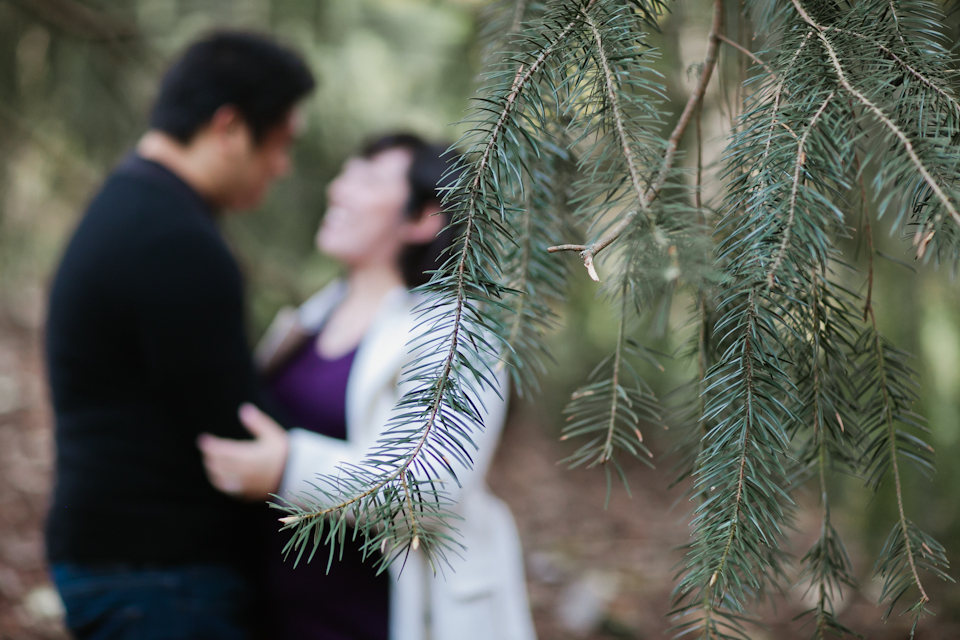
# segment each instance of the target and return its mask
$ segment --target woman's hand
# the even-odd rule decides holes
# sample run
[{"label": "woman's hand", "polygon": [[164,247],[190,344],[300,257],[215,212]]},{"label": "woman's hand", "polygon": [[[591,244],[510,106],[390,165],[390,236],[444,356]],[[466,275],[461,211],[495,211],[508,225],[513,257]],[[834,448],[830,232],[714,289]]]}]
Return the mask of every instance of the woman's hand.
[{"label": "woman's hand", "polygon": [[198,445],[203,455],[207,475],[211,483],[222,492],[251,501],[266,500],[269,495],[278,491],[284,470],[288,451],[288,439],[286,431],[268,416],[251,404],[243,404],[239,410],[240,421],[254,437],[254,440],[237,440],[221,438],[205,433],[199,436]]}]

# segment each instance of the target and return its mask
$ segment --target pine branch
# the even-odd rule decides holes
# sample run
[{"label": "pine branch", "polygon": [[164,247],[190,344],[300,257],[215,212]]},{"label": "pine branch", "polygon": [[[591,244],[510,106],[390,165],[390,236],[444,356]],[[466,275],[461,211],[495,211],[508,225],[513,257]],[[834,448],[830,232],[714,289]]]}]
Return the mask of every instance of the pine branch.
[{"label": "pine branch", "polygon": [[[885,579],[881,600],[889,600],[888,616],[899,599],[913,586],[919,593],[917,601],[907,609],[914,615],[914,630],[930,599],[920,577],[921,568],[943,579],[950,580],[944,571],[949,565],[941,546],[906,517],[901,474],[900,456],[908,457],[923,472],[932,470],[932,448],[917,438],[897,428],[897,423],[921,429],[918,419],[908,409],[916,399],[912,378],[913,373],[904,363],[907,355],[889,345],[879,331],[873,305],[867,305],[865,309],[869,322],[857,349],[866,354],[859,377],[862,387],[858,394],[863,398],[861,412],[865,416],[863,464],[868,486],[876,489],[888,470],[893,477],[897,509],[897,521],[875,566],[875,572]],[[872,248],[872,237],[867,240]]]},{"label": "pine branch", "polygon": [[859,91],[849,82],[835,49],[825,34],[828,29],[815,22],[800,4],[798,0],[790,0],[805,22],[815,30],[815,34],[824,46],[841,86],[863,106],[869,111],[897,138],[912,163],[926,184],[935,195],[956,223],[960,225],[960,215],[941,187],[933,178],[920,158],[909,138],[880,108]]},{"label": "pine branch", "polygon": [[[425,289],[431,298],[422,309],[421,321],[426,330],[417,343],[422,352],[446,351],[438,364],[421,356],[405,369],[405,382],[418,384],[397,405],[404,410],[378,443],[378,448],[357,468],[342,467],[340,477],[322,478],[316,487],[322,496],[302,496],[307,508],[289,505],[290,515],[282,519],[286,528],[296,528],[291,543],[303,550],[312,528],[317,528],[313,539],[316,546],[328,516],[341,523],[352,514],[368,548],[392,535],[400,542],[392,547],[415,551],[423,547],[431,561],[452,541],[448,534],[429,532],[420,520],[440,531],[451,526],[452,515],[432,459],[458,484],[456,473],[447,453],[468,470],[472,463],[466,449],[473,443],[468,436],[473,428],[482,428],[473,400],[467,395],[477,386],[495,386],[490,365],[473,363],[470,356],[461,352],[462,346],[492,354],[498,350],[488,343],[487,335],[499,336],[497,320],[482,309],[482,305],[498,305],[502,291],[497,240],[505,202],[488,202],[489,184],[497,184],[493,159],[501,157],[501,141],[525,90],[578,23],[575,18],[517,67],[510,86],[499,102],[496,117],[470,162],[466,160],[457,185],[447,194],[446,202],[454,207],[454,223],[464,229],[455,251]],[[441,308],[447,326],[441,330],[443,323],[430,313]],[[413,431],[406,425],[417,418],[423,422]],[[383,565],[398,557],[396,553],[383,557]],[[392,504],[399,499],[406,507],[398,509]],[[403,529],[396,522],[397,515],[403,516]],[[591,0],[584,9],[592,7],[598,0]],[[334,542],[332,527],[327,542]],[[486,270],[478,272],[477,265],[486,265]]]},{"label": "pine branch", "polygon": [[[810,580],[809,590],[816,590],[817,606],[803,614],[813,616],[815,639],[824,640],[828,634],[840,637],[857,634],[840,623],[836,616],[834,598],[842,595],[842,587],[859,588],[851,574],[851,561],[832,522],[827,481],[827,471],[835,465],[851,473],[857,465],[858,453],[854,447],[858,437],[856,418],[857,412],[845,399],[851,396],[847,381],[854,379],[853,361],[858,309],[849,296],[816,273],[812,279],[809,300],[799,301],[808,307],[809,324],[806,332],[810,339],[799,341],[795,344],[799,398],[797,432],[805,431],[812,424],[812,434],[797,456],[802,475],[812,469],[818,483],[821,506],[821,522],[819,538],[802,559],[803,569],[801,576]],[[797,433],[794,440],[805,434]]]},{"label": "pine branch", "polygon": [[[807,480],[818,484],[821,503],[820,537],[803,558],[804,575],[818,599],[811,611],[815,637],[849,634],[834,612],[843,587],[854,587],[849,560],[832,520],[828,481],[832,472],[865,474],[871,487],[892,470],[900,514],[877,569],[886,579],[884,598],[894,603],[909,589],[918,589],[917,615],[929,599],[920,572],[945,576],[943,549],[906,519],[900,475],[905,459],[929,471],[931,451],[900,425],[917,426],[909,407],[914,394],[905,356],[878,334],[873,309],[872,237],[865,300],[844,287],[836,271],[850,269],[839,249],[851,234],[851,196],[858,186],[866,212],[866,170],[875,173],[876,217],[897,206],[896,228],[915,225],[918,254],[951,251],[960,260],[960,216],[954,206],[960,183],[960,108],[942,68],[949,55],[934,45],[927,3],[907,0],[904,7],[880,0],[847,5],[793,1],[781,11],[755,0],[746,5],[770,31],[767,50],[755,53],[723,35],[723,1],[716,0],[701,73],[674,127],[663,131],[665,91],[655,79],[646,37],[664,6],[639,0],[566,0],[548,5],[519,0],[500,13],[501,39],[462,143],[467,148],[456,184],[446,199],[465,235],[425,290],[439,310],[425,314],[417,359],[404,377],[409,390],[384,438],[364,463],[321,481],[320,498],[291,516],[296,549],[342,540],[348,516],[357,520],[367,554],[380,550],[393,559],[419,547],[438,559],[457,544],[450,524],[456,469],[470,468],[472,440],[482,412],[472,401],[506,363],[523,393],[533,390],[547,354],[545,338],[567,274],[552,252],[578,251],[592,279],[609,268],[603,290],[619,320],[615,348],[568,404],[563,440],[579,439],[570,466],[604,467],[609,483],[623,453],[649,462],[642,425],[660,420],[660,403],[632,367],[639,359],[658,366],[635,333],[641,325],[665,333],[674,296],[690,294],[693,319],[687,357],[697,360],[698,377],[680,391],[686,405],[675,417],[686,426],[679,480],[692,476],[693,536],[673,603],[678,632],[718,638],[748,637],[749,605],[785,583],[783,539],[795,508],[790,493]],[[722,42],[741,52],[741,80],[752,83],[731,131],[721,179],[725,192],[712,237],[706,226],[700,120]],[[688,188],[678,167],[680,143],[693,122],[697,132],[696,177]],[[560,244],[569,211],[571,218],[584,222],[587,244]],[[859,164],[863,153],[874,159],[866,169]],[[747,79],[747,59],[757,64]],[[869,213],[861,227],[871,233]]]},{"label": "pine branch", "polygon": [[566,185],[570,162],[568,158],[551,156],[542,159],[542,167],[534,168],[533,159],[521,148],[518,158],[529,170],[517,186],[517,206],[507,209],[511,227],[516,233],[516,241],[508,247],[503,269],[505,285],[514,293],[504,306],[503,324],[510,350],[504,354],[504,362],[509,365],[515,388],[521,397],[536,394],[539,390],[538,377],[546,372],[545,359],[551,358],[546,341],[548,332],[554,327],[557,317],[553,307],[562,303],[568,271],[564,263],[548,258],[545,248],[563,236],[567,220],[568,196]]},{"label": "pine branch", "polygon": [[722,34],[719,34],[715,37],[720,41],[732,47],[752,60],[757,65],[761,66],[771,77],[776,78],[776,74],[772,70],[761,58],[751,51]]},{"label": "pine branch", "polygon": [[[584,18],[594,38],[600,68],[603,74],[607,101],[612,113],[613,122],[630,180],[640,206],[646,213],[649,208],[649,204],[646,199],[640,176],[640,170],[633,155],[624,127],[624,117],[621,111],[616,85],[604,45],[604,41],[595,21],[585,12]],[[623,222],[619,223],[615,228],[618,236],[629,224],[629,219],[633,217],[629,213]]]},{"label": "pine branch", "polygon": [[883,44],[874,40],[868,36],[851,30],[833,27],[830,27],[825,30],[849,35],[866,41],[876,47],[890,59],[897,63],[900,67],[909,73],[917,79],[925,86],[936,93],[949,103],[955,113],[960,117],[960,103],[942,87],[927,77],[904,60]]},{"label": "pine branch", "polygon": [[[630,167],[631,179],[640,208],[646,211],[659,194],[673,169],[680,141],[694,114],[700,107],[708,84],[717,61],[718,45],[719,40],[717,34],[721,33],[723,24],[723,0],[714,0],[713,20],[706,54],[698,82],[688,100],[677,124],[667,140],[663,163],[653,184],[645,192],[640,186],[632,156],[623,129],[622,117],[615,111],[615,117],[625,159]],[[578,251],[593,281],[600,281],[594,266],[595,256],[623,235],[632,224],[636,211],[630,211],[614,227],[597,240],[587,245],[567,244],[549,247],[548,252]],[[599,32],[592,24],[608,90],[615,105],[616,96],[613,91],[612,73],[607,62]]]},{"label": "pine branch", "polygon": [[[588,385],[576,391],[564,411],[568,416],[561,440],[586,436],[591,438],[565,460],[573,468],[583,465],[589,467],[604,466],[608,482],[607,503],[612,489],[611,464],[626,487],[626,479],[614,453],[617,449],[625,451],[649,465],[652,455],[644,444],[640,426],[641,421],[660,422],[657,400],[624,359],[628,353],[651,360],[638,345],[629,341],[626,336],[627,325],[629,320],[626,290],[620,293],[621,309],[616,346],[612,357],[597,367],[591,375]],[[629,374],[633,379],[633,384],[628,386],[624,379]]]},{"label": "pine branch", "polygon": [[[877,326],[875,314],[871,306],[868,311],[872,332],[873,344],[882,400],[882,418],[887,434],[887,451],[892,469],[899,520],[898,526],[902,535],[905,548],[905,555],[913,584],[920,593],[920,603],[927,603],[930,599],[923,586],[916,566],[915,555],[916,551],[911,547],[910,524],[905,515],[898,453],[897,432],[894,423],[894,411],[888,388],[886,365],[887,359]],[[884,595],[888,593],[889,577],[884,589]]]},{"label": "pine branch", "polygon": [[832,91],[827,97],[811,119],[799,141],[792,181],[792,187],[789,199],[789,214],[783,232],[782,242],[768,272],[767,279],[770,287],[773,287],[775,275],[782,263],[791,239],[791,235],[795,221],[798,190],[800,186],[800,174],[806,159],[805,147],[810,134],[820,118],[835,95]]}]

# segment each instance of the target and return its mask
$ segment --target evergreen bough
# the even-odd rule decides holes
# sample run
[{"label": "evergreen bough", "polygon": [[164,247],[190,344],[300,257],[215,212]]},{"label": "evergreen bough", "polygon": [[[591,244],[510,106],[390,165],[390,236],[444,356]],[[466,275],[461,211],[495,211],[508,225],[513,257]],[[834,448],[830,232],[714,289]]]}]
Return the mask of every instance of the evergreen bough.
[{"label": "evergreen bough", "polygon": [[[570,274],[557,252],[576,251],[619,315],[615,350],[571,397],[564,437],[581,443],[568,462],[622,474],[618,457],[650,458],[640,428],[664,419],[687,434],[675,447],[693,504],[693,533],[675,592],[676,632],[704,638],[747,638],[752,604],[784,585],[787,559],[782,544],[797,507],[790,495],[802,484],[818,485],[822,520],[819,537],[800,562],[816,604],[809,612],[815,638],[853,634],[834,615],[841,588],[856,588],[847,553],[831,521],[827,477],[836,472],[861,476],[873,490],[885,479],[895,486],[897,520],[876,563],[888,615],[903,601],[915,624],[927,610],[929,577],[949,579],[944,548],[908,518],[901,478],[904,463],[932,472],[933,449],[922,440],[923,420],[910,409],[918,396],[909,356],[880,333],[873,308],[873,226],[880,218],[911,240],[918,260],[955,265],[960,251],[960,105],[953,91],[954,59],[944,46],[942,8],[926,0],[747,0],[740,5],[762,49],[753,52],[724,35],[725,1],[715,0],[707,51],[693,91],[673,129],[666,129],[665,97],[646,38],[670,8],[660,0],[522,0],[496,6],[487,29],[484,81],[458,147],[465,152],[446,200],[464,234],[427,286],[418,359],[407,369],[401,411],[365,463],[318,481],[317,492],[283,518],[298,556],[327,542],[330,562],[353,522],[368,554],[382,550],[381,568],[420,548],[433,562],[458,548],[450,490],[456,462],[468,465],[480,414],[474,400],[477,387],[494,385],[498,369],[507,366],[521,395],[535,391],[548,354],[545,340]],[[752,61],[723,161],[721,206],[711,211],[701,201],[702,166],[689,173],[678,166],[681,140],[695,122],[699,157],[699,115],[722,45]],[[674,395],[678,407],[662,407],[631,363],[656,357],[642,346],[638,326],[662,325],[671,300],[680,292],[692,302],[693,336],[687,355],[697,363],[697,378]],[[868,267],[860,272],[842,250],[853,238],[868,245]],[[561,244],[579,233],[585,244]]]}]

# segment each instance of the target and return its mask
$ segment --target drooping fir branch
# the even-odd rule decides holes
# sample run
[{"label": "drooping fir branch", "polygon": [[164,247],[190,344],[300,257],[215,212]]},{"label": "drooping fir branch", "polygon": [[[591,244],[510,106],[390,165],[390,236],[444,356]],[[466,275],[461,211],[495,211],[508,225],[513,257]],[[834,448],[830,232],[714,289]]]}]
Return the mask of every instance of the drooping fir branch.
[{"label": "drooping fir branch", "polygon": [[923,180],[940,201],[952,218],[960,225],[960,215],[940,184],[934,179],[919,156],[910,139],[881,108],[854,87],[847,77],[842,64],[830,40],[825,34],[826,28],[816,23],[803,8],[797,0],[791,0],[797,10],[806,22],[816,30],[815,34],[821,41],[827,53],[835,71],[840,85],[864,107],[878,119],[902,145],[904,150]]},{"label": "drooping fir branch", "polygon": [[906,517],[901,477],[901,456],[910,460],[924,470],[932,470],[932,448],[921,440],[907,432],[905,428],[921,428],[917,418],[908,408],[916,399],[910,368],[905,363],[907,354],[889,344],[878,331],[874,311],[869,308],[870,325],[863,335],[862,346],[869,350],[863,366],[863,386],[861,393],[866,397],[864,422],[867,483],[875,489],[886,472],[893,477],[897,508],[897,521],[881,552],[875,568],[877,574],[885,579],[881,599],[889,601],[886,615],[890,614],[898,601],[913,587],[918,593],[917,600],[906,609],[914,616],[914,630],[930,599],[921,579],[920,570],[925,570],[942,579],[950,579],[944,572],[949,566],[943,547]]},{"label": "drooping fir branch", "polygon": [[[803,35],[765,68],[764,89],[755,92],[746,111],[741,115],[726,162],[730,179],[726,213],[719,227],[725,234],[719,252],[726,276],[717,303],[722,315],[713,328],[718,356],[706,377],[704,393],[710,394],[701,420],[708,426],[696,468],[694,485],[700,501],[694,512],[694,532],[686,572],[678,588],[675,613],[687,630],[697,629],[703,637],[710,634],[706,620],[742,619],[746,606],[782,581],[784,553],[780,550],[784,527],[794,507],[789,497],[791,432],[800,421],[797,380],[793,367],[796,349],[806,335],[797,328],[804,311],[796,305],[802,291],[809,291],[810,274],[826,268],[836,227],[836,207],[831,201],[844,189],[843,160],[850,152],[832,143],[844,114],[834,105],[836,92],[797,63],[808,44]],[[723,633],[742,634],[734,625]]]},{"label": "drooping fir branch", "polygon": [[[629,295],[625,290],[620,292],[621,305],[616,344],[613,355],[597,366],[591,374],[587,385],[576,391],[564,411],[568,416],[561,440],[589,437],[567,460],[572,468],[585,465],[589,468],[603,465],[608,481],[607,502],[612,488],[611,464],[626,486],[626,480],[622,468],[616,458],[616,451],[624,451],[648,464],[652,455],[644,444],[640,425],[642,421],[656,422],[660,420],[658,403],[650,390],[633,369],[627,358],[631,355],[656,363],[641,347],[626,336],[629,326],[630,313],[628,305]],[[629,281],[625,278],[622,287],[629,287]]]},{"label": "drooping fir branch", "polygon": [[[680,142],[693,116],[700,108],[718,57],[718,35],[723,31],[723,0],[714,0],[713,19],[707,50],[698,81],[688,100],[680,117],[665,145],[663,160],[655,179],[646,190],[642,189],[636,176],[637,173],[623,125],[623,118],[619,114],[612,73],[599,34],[592,24],[608,93],[614,112],[614,120],[637,199],[637,206],[646,211],[660,193],[673,171]],[[592,279],[600,281],[593,264],[597,254],[609,246],[628,230],[636,214],[636,209],[624,215],[622,219],[598,239],[586,245],[568,244],[551,247],[549,252],[568,251],[578,251]]]},{"label": "drooping fir branch", "polygon": [[782,233],[782,240],[775,257],[768,271],[767,278],[770,287],[774,286],[775,278],[789,246],[796,219],[796,210],[799,190],[801,183],[801,172],[806,161],[806,144],[810,134],[814,131],[819,120],[835,95],[835,92],[830,92],[814,114],[799,141],[794,165],[791,189],[789,200],[789,209]]},{"label": "drooping fir branch", "polygon": [[[592,278],[598,279],[593,260],[598,252],[616,243],[604,256],[618,275],[609,290],[612,308],[620,309],[618,339],[609,361],[591,376],[588,385],[576,391],[566,411],[576,422],[565,430],[565,439],[580,435],[589,437],[570,459],[575,464],[602,464],[610,477],[612,467],[619,473],[616,450],[632,455],[647,451],[639,447],[641,422],[660,420],[645,384],[632,373],[629,387],[622,380],[626,356],[643,357],[645,352],[639,343],[625,334],[627,326],[638,326],[640,318],[652,317],[654,326],[664,326],[670,299],[681,287],[703,280],[710,264],[710,249],[700,211],[690,208],[689,192],[679,183],[666,192],[663,188],[668,176],[676,177],[672,164],[663,164],[670,143],[659,135],[662,120],[656,102],[662,99],[662,88],[643,78],[651,72],[645,67],[646,51],[637,45],[644,35],[638,18],[621,8],[605,13],[607,5],[599,5],[596,16],[586,19],[582,45],[597,71],[583,76],[577,86],[584,89],[571,95],[579,109],[569,125],[583,141],[577,146],[583,179],[577,183],[575,200],[581,204],[578,214],[598,228],[599,239],[589,245],[552,246],[551,251],[579,249]],[[644,415],[630,406],[644,406],[644,402],[651,403]],[[677,140],[686,124],[682,123],[672,136]]]},{"label": "drooping fir branch", "polygon": [[[480,387],[493,383],[497,357],[510,362],[516,380],[530,390],[543,364],[546,321],[566,275],[543,251],[577,250],[594,279],[600,266],[619,324],[615,351],[571,400],[566,437],[583,439],[571,462],[618,471],[618,451],[647,458],[640,429],[661,414],[647,385],[630,371],[631,362],[646,355],[632,333],[686,285],[700,322],[694,347],[700,376],[689,388],[695,415],[689,416],[695,497],[694,534],[676,604],[681,629],[709,637],[745,637],[749,603],[782,583],[784,557],[780,543],[794,507],[789,493],[804,476],[817,482],[821,499],[821,535],[802,562],[817,597],[816,632],[845,631],[834,614],[835,594],[850,584],[848,559],[832,522],[827,485],[830,471],[862,471],[857,444],[869,451],[871,480],[892,468],[901,512],[878,568],[887,580],[885,595],[894,601],[915,586],[926,602],[920,571],[946,567],[941,548],[904,518],[899,462],[912,456],[926,462],[927,451],[906,430],[910,397],[902,354],[879,337],[872,314],[870,284],[864,304],[871,326],[858,328],[857,297],[844,288],[838,241],[850,234],[849,192],[869,169],[881,198],[876,215],[896,209],[895,229],[914,229],[919,254],[960,255],[960,233],[956,217],[960,115],[944,69],[950,56],[930,43],[926,0],[870,0],[854,5],[746,2],[770,37],[766,52],[753,53],[722,35],[723,2],[715,0],[713,22],[699,79],[672,131],[662,132],[663,88],[655,81],[644,33],[664,8],[658,1],[603,0],[509,4],[500,41],[463,143],[467,155],[448,201],[465,236],[426,290],[437,312],[423,316],[427,335],[403,385],[408,390],[384,439],[365,462],[319,482],[318,496],[292,511],[293,549],[341,540],[355,518],[369,554],[381,550],[389,560],[419,546],[440,557],[456,544],[449,527],[457,469],[467,468],[480,415],[472,400]],[[705,243],[700,160],[694,191],[685,188],[677,151],[691,120],[697,123],[722,41],[757,62],[724,162],[725,199],[716,233],[720,280],[707,276],[714,254]],[[588,228],[586,244],[560,245],[553,197],[562,200]],[[876,158],[869,168],[860,167],[857,152]],[[563,175],[561,168],[576,163],[577,177]],[[845,384],[859,378],[866,382],[852,391]]]},{"label": "drooping fir branch", "polygon": [[538,41],[538,45],[519,55],[513,74],[496,74],[490,93],[477,104],[474,128],[460,143],[469,145],[458,168],[457,182],[444,199],[463,233],[442,267],[423,289],[428,299],[421,307],[421,335],[413,349],[420,354],[405,370],[401,387],[409,389],[400,401],[392,421],[374,449],[359,465],[342,465],[338,475],[318,478],[316,495],[300,496],[300,504],[290,504],[284,526],[295,530],[288,546],[302,555],[308,544],[328,543],[331,559],[349,521],[354,521],[368,556],[379,550],[383,567],[402,555],[422,548],[432,562],[456,543],[450,533],[454,516],[449,495],[459,483],[456,468],[470,469],[471,433],[482,427],[476,399],[479,387],[496,387],[492,363],[501,350],[493,341],[504,332],[496,310],[505,291],[501,281],[500,255],[504,236],[510,237],[504,226],[504,212],[509,204],[499,189],[504,176],[516,171],[504,160],[519,128],[516,118],[524,103],[524,91],[540,80],[545,65],[579,22],[575,17],[597,3],[592,0],[574,10],[561,8],[544,17],[545,24],[567,23]]},{"label": "drooping fir branch", "polygon": [[[570,34],[555,63],[547,64],[538,83],[534,83],[529,102],[515,122],[526,127],[516,133],[516,142],[499,159],[513,169],[504,173],[499,182],[500,194],[510,194],[512,205],[503,207],[505,222],[514,239],[508,246],[504,275],[507,286],[518,293],[503,309],[511,349],[507,357],[520,390],[536,387],[536,376],[543,371],[544,333],[552,313],[550,306],[561,297],[566,266],[547,255],[547,247],[558,242],[567,229],[558,220],[569,207],[576,207],[570,218],[590,218],[584,211],[586,201],[598,195],[610,203],[610,195],[617,191],[617,179],[605,181],[599,177],[613,172],[603,166],[605,137],[596,133],[597,124],[607,118],[597,98],[612,106],[613,122],[620,122],[621,141],[626,141],[623,122],[629,108],[633,136],[619,148],[627,150],[636,186],[640,186],[637,163],[650,155],[643,135],[636,135],[647,121],[655,121],[658,116],[643,97],[659,89],[641,76],[652,73],[646,66],[649,51],[643,44],[636,17],[615,2],[568,3],[566,11],[577,22],[571,30],[569,21],[561,32]],[[567,66],[588,55],[594,43],[601,43],[599,57],[609,72],[606,47],[614,47],[619,67],[630,67],[633,72],[624,87],[621,79],[615,83],[609,73],[596,83],[582,73],[568,76]],[[639,98],[624,92],[634,89],[642,90]],[[576,179],[590,171],[591,181]],[[604,88],[599,94],[593,89],[601,82]]]},{"label": "drooping fir branch", "polygon": [[732,332],[738,336],[726,351],[728,359],[715,365],[706,378],[707,407],[703,419],[712,424],[704,439],[697,466],[694,492],[698,499],[693,524],[696,532],[689,550],[686,572],[675,592],[674,620],[677,634],[697,633],[697,637],[720,638],[746,638],[746,602],[762,595],[773,579],[779,577],[782,558],[774,538],[782,534],[780,530],[786,516],[783,489],[785,472],[779,460],[786,446],[786,437],[780,426],[785,410],[770,400],[770,386],[782,384],[787,377],[781,373],[779,381],[773,380],[767,354],[776,349],[768,341],[776,339],[768,318],[759,313],[757,298],[765,295],[760,288],[737,301],[731,299],[725,306],[727,310],[717,325],[718,333]]},{"label": "drooping fir branch", "polygon": [[720,42],[727,44],[746,56],[756,64],[763,68],[770,76],[775,77],[775,74],[769,66],[756,54],[733,40],[722,34],[717,34],[716,37]]},{"label": "drooping fir branch", "polygon": [[[859,305],[860,297],[839,283],[842,279],[839,274],[819,271],[813,272],[807,295],[797,298],[798,309],[805,321],[801,337],[792,347],[800,403],[797,410],[798,419],[792,438],[797,444],[797,485],[812,476],[816,480],[822,517],[818,539],[801,559],[802,570],[799,581],[808,581],[807,590],[816,596],[816,605],[802,614],[813,620],[813,636],[816,640],[859,635],[838,620],[835,601],[843,596],[843,588],[858,589],[847,550],[833,522],[828,483],[829,474],[837,472],[853,475],[860,471],[860,409],[856,401],[857,347],[861,318]],[[866,192],[861,174],[859,157],[854,154],[854,167],[858,175],[861,219],[869,227]],[[832,269],[850,272],[839,251],[833,250],[831,258]],[[872,246],[866,300],[870,304],[872,280]]]},{"label": "drooping fir branch", "polygon": [[807,307],[809,320],[801,340],[791,349],[797,353],[798,419],[793,439],[802,442],[797,456],[800,482],[810,474],[817,480],[821,511],[820,536],[800,561],[804,568],[800,578],[809,580],[808,590],[816,595],[816,607],[804,613],[813,619],[815,640],[856,634],[837,619],[835,599],[841,597],[843,588],[857,589],[857,584],[851,573],[851,562],[832,520],[827,477],[835,468],[852,474],[858,466],[858,426],[856,406],[851,400],[851,381],[855,379],[856,356],[854,349],[858,332],[859,311],[853,294],[815,272],[810,285],[809,294],[801,303]]},{"label": "drooping fir branch", "polygon": [[867,41],[882,52],[886,56],[898,64],[902,69],[910,74],[925,86],[946,101],[950,107],[958,114],[960,114],[960,106],[954,96],[947,92],[945,88],[919,71],[884,44],[873,39],[866,35],[846,29],[838,28],[833,29],[827,29],[827,31],[833,30],[839,33],[846,34]]},{"label": "drooping fir branch", "polygon": [[519,149],[519,155],[523,162],[522,182],[515,188],[516,206],[508,210],[511,227],[516,233],[515,241],[508,245],[503,262],[503,277],[506,287],[514,293],[505,301],[502,320],[510,349],[504,353],[504,360],[509,365],[515,389],[521,397],[533,395],[539,391],[539,379],[546,371],[546,361],[550,356],[546,341],[548,333],[555,325],[557,317],[554,309],[561,303],[565,290],[568,273],[567,265],[547,257],[546,248],[560,241],[566,231],[570,217],[568,201],[570,196],[566,177],[572,173],[572,162],[564,155],[542,157],[539,164],[529,158],[526,149]]},{"label": "drooping fir branch", "polygon": [[[608,109],[610,110],[612,123],[631,185],[636,196],[636,201],[641,210],[645,211],[650,208],[640,179],[640,169],[631,147],[631,141],[626,134],[623,115],[620,104],[620,97],[602,37],[596,22],[586,13],[584,17],[596,44],[596,54],[603,79],[603,87]],[[563,250],[581,250],[581,256],[591,278],[595,281],[600,281],[594,265],[594,257],[617,238],[629,227],[638,211],[634,210],[625,214],[619,222],[599,240],[588,247],[565,245],[550,247],[547,251],[552,252]]]},{"label": "drooping fir branch", "polygon": [[[868,300],[864,312],[869,321],[858,342],[858,351],[864,354],[859,375],[861,386],[858,390],[858,397],[862,407],[864,439],[862,464],[868,486],[876,490],[887,473],[893,476],[898,518],[875,565],[875,573],[885,579],[880,601],[888,600],[889,605],[885,615],[889,616],[897,602],[913,587],[918,593],[917,600],[907,608],[914,618],[911,637],[930,599],[923,585],[920,574],[921,569],[945,580],[953,580],[944,572],[949,566],[943,547],[906,517],[900,467],[901,456],[910,460],[924,473],[932,472],[933,448],[905,429],[923,430],[919,417],[909,409],[917,399],[914,373],[906,363],[909,355],[891,345],[879,332],[873,307]],[[873,251],[873,240],[871,235],[867,236],[869,251]]]}]

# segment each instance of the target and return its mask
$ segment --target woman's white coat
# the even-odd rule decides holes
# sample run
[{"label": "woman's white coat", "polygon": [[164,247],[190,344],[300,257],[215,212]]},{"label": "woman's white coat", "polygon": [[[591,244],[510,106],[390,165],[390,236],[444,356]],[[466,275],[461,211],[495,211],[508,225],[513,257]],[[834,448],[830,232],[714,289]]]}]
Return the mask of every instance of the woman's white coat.
[{"label": "woman's white coat", "polygon": [[[451,482],[446,487],[457,504],[456,511],[463,519],[455,524],[466,550],[457,555],[449,554],[449,566],[438,566],[435,576],[421,552],[412,552],[406,561],[391,564],[390,640],[534,640],[535,634],[530,614],[524,578],[522,554],[516,527],[508,508],[488,490],[485,477],[505,420],[506,402],[492,390],[484,390],[475,400],[482,408],[484,429],[472,437],[478,449],[472,453],[473,469],[456,469],[462,488]],[[300,429],[290,430],[290,447],[280,493],[293,501],[298,494],[311,493],[317,475],[335,475],[344,463],[359,463],[378,441],[403,390],[400,386],[402,367],[412,359],[410,340],[416,336],[417,321],[412,309],[424,299],[401,287],[392,291],[382,303],[376,317],[359,346],[348,379],[346,403],[347,440],[338,440]],[[346,291],[343,282],[330,285],[303,304],[297,312],[297,323],[309,333],[317,332]],[[501,387],[506,390],[506,375],[501,375]]]}]

